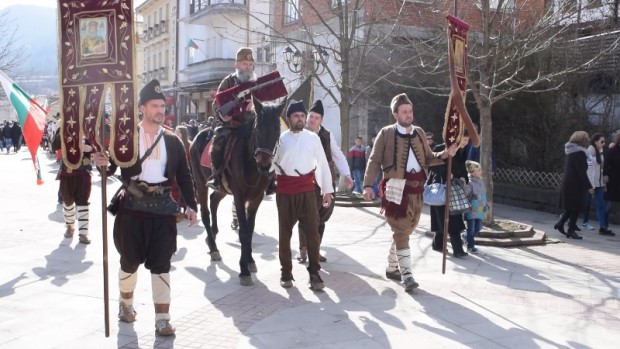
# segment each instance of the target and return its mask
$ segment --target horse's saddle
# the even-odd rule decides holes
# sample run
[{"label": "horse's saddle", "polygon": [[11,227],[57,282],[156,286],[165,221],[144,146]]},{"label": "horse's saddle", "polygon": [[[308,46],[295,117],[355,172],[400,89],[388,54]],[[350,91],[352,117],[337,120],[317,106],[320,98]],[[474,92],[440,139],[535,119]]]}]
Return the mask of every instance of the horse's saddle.
[{"label": "horse's saddle", "polygon": [[[233,132],[229,137],[229,138],[224,149],[225,154],[224,159],[224,166],[223,170],[226,168],[231,158],[235,143],[236,143],[238,138],[236,132]],[[211,168],[212,166],[211,155],[211,151],[213,139],[209,140],[202,153],[200,161],[200,165],[204,167]]]},{"label": "horse's saddle", "polygon": [[210,155],[212,143],[212,139],[210,140],[209,140],[202,153],[200,160],[200,164],[201,166],[211,168],[211,155]]}]

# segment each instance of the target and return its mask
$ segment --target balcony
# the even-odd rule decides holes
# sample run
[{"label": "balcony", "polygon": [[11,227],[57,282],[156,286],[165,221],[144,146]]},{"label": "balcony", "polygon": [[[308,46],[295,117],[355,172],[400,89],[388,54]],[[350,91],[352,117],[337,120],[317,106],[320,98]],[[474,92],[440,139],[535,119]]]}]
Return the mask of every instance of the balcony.
[{"label": "balcony", "polygon": [[193,20],[195,16],[200,17],[205,15],[214,14],[230,13],[236,11],[245,11],[247,5],[245,0],[190,0],[190,15]]},{"label": "balcony", "polygon": [[234,59],[215,58],[200,62],[189,64],[184,72],[188,78],[187,81],[192,83],[216,81],[218,82],[226,76],[234,71]]}]

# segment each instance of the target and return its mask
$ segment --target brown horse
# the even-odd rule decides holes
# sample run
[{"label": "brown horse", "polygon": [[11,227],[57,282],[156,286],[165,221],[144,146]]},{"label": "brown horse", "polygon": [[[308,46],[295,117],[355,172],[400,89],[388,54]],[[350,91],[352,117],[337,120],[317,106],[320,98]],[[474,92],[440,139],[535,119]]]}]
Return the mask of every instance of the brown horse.
[{"label": "brown horse", "polygon": [[[222,260],[216,244],[216,236],[219,230],[217,223],[217,209],[221,200],[228,194],[233,195],[239,226],[239,238],[241,245],[241,257],[239,263],[241,271],[239,275],[241,284],[246,286],[253,285],[251,272],[256,272],[256,264],[252,256],[252,240],[257,210],[263,199],[265,190],[271,181],[270,172],[271,162],[274,149],[280,134],[280,118],[285,106],[285,101],[277,105],[263,105],[255,101],[255,107],[257,115],[252,125],[245,125],[236,130],[236,140],[231,151],[231,155],[222,174],[223,187],[227,191],[213,192],[210,197],[210,204],[208,209],[207,189],[206,182],[211,174],[211,170],[200,165],[200,157],[209,140],[207,128],[199,132],[190,148],[191,165],[197,187],[198,201],[201,206],[201,217],[207,231],[206,242],[209,248],[212,261]],[[209,218],[209,207],[212,214]]]}]

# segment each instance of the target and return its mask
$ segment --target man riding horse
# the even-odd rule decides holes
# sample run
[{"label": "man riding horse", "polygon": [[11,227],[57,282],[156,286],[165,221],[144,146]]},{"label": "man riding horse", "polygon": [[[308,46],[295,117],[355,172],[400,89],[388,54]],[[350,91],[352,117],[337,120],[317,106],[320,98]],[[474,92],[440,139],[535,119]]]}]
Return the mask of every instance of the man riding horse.
[{"label": "man riding horse", "polygon": [[[234,110],[226,115],[217,114],[223,125],[215,129],[215,135],[212,141],[211,152],[212,179],[206,185],[217,191],[221,191],[221,173],[224,168],[225,154],[227,146],[231,139],[233,132],[241,125],[251,122],[256,116],[252,99],[252,95],[249,95],[247,100],[239,105],[240,110]],[[230,74],[223,79],[218,88],[217,93],[221,92],[243,83],[256,80],[256,75],[254,72],[254,63],[253,50],[248,47],[242,47],[237,51],[235,65],[235,72]],[[218,110],[219,108],[215,100],[213,103],[213,110]]]}]

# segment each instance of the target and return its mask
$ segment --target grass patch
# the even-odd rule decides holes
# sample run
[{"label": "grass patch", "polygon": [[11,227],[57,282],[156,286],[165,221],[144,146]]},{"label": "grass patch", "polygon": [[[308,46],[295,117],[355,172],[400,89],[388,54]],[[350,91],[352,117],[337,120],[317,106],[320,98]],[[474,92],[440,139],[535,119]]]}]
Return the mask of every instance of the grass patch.
[{"label": "grass patch", "polygon": [[493,224],[489,225],[484,225],[485,228],[495,231],[514,231],[525,230],[531,227],[528,225],[517,222],[511,221],[499,220],[495,220]]}]

